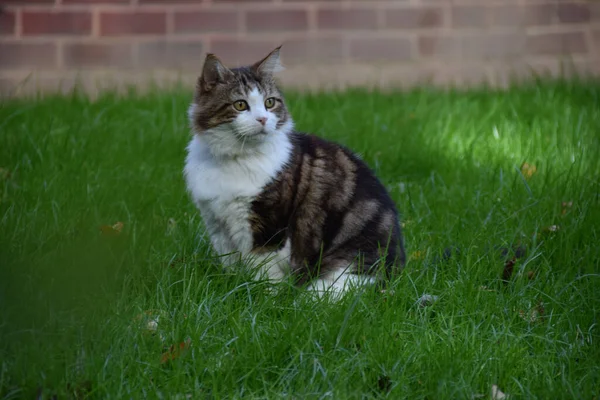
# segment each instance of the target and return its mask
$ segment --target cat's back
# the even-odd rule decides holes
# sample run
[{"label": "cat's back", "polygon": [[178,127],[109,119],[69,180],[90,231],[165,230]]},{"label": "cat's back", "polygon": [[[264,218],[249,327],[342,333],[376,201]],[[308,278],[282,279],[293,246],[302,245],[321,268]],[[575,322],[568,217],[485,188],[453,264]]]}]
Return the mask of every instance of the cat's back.
[{"label": "cat's back", "polygon": [[[301,170],[296,172],[301,183],[303,178],[310,178],[310,182],[326,193],[322,193],[323,197],[330,199],[328,203],[335,208],[343,208],[357,200],[366,199],[376,199],[381,207],[395,209],[395,205],[384,186],[371,169],[357,154],[344,145],[310,134],[299,132],[295,132],[290,135],[290,141],[294,147],[293,160],[296,168]],[[319,191],[315,188],[312,192]]]}]

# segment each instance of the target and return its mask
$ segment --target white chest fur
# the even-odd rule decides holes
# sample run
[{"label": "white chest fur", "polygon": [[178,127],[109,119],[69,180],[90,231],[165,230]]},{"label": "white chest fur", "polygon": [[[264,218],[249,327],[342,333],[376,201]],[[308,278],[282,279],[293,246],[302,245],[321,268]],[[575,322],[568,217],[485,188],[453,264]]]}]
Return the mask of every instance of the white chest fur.
[{"label": "white chest fur", "polygon": [[223,261],[228,264],[237,260],[238,256],[246,256],[252,248],[253,241],[249,217],[251,203],[263,189],[277,174],[289,159],[292,148],[286,133],[269,135],[259,144],[254,144],[252,149],[245,154],[234,158],[216,157],[211,151],[210,143],[203,136],[195,135],[189,144],[184,173],[188,190],[201,213],[215,251],[220,255],[231,254]]}]

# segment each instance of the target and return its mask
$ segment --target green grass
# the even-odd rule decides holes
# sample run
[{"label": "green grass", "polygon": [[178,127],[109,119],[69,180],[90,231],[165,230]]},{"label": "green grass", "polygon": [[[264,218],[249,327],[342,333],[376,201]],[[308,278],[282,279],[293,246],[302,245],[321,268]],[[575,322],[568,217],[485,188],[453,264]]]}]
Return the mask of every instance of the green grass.
[{"label": "green grass", "polygon": [[[288,287],[270,295],[262,282],[251,282],[246,275],[223,273],[210,249],[198,214],[185,192],[181,169],[189,133],[185,114],[192,93],[181,91],[124,96],[105,95],[93,102],[81,96],[3,101],[0,112],[0,398],[34,398],[39,390],[45,397],[136,398],[353,398],[468,399],[480,393],[489,398],[493,383],[515,398],[592,398],[600,393],[600,81],[545,81],[500,92],[482,88],[466,91],[417,90],[388,94],[353,91],[335,94],[287,95],[298,128],[344,143],[362,155],[389,188],[403,215],[409,263],[401,276],[392,283],[395,295],[356,291],[337,304],[321,303]],[[517,262],[509,284],[500,281],[505,263],[493,246],[526,245],[528,255]],[[150,334],[136,316],[147,311],[160,316],[157,334]],[[166,347],[188,340],[189,346],[173,360],[160,363]],[[459,246],[462,253],[446,262],[431,263],[448,246]],[[100,225],[125,224],[120,236],[101,235]],[[423,308],[414,303],[424,293],[440,296],[434,304]],[[519,172],[523,161],[536,166],[537,172],[528,179]],[[556,233],[545,231],[552,224],[561,227]],[[573,202],[563,215],[561,202]]]}]

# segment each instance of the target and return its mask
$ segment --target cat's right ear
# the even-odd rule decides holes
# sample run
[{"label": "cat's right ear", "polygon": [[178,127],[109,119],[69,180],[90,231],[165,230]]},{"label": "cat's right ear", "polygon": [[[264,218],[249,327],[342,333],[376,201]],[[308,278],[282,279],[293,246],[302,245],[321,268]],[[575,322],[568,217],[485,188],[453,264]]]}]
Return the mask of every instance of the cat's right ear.
[{"label": "cat's right ear", "polygon": [[213,54],[207,54],[204,64],[202,74],[200,78],[200,83],[202,91],[210,91],[216,84],[225,82],[228,77],[232,74],[231,70],[224,66],[222,62]]}]

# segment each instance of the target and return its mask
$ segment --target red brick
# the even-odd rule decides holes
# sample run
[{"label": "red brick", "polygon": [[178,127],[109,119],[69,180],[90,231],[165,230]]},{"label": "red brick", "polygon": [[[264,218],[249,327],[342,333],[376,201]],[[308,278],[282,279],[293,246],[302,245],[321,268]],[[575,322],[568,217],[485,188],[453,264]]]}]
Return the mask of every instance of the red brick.
[{"label": "red brick", "polygon": [[125,11],[123,12],[105,12],[100,15],[100,31],[101,35],[110,36],[137,34],[166,34],[166,12],[129,12]]},{"label": "red brick", "polygon": [[490,9],[490,26],[496,26],[517,27],[525,25],[525,7],[518,5],[498,5],[500,6],[495,6]]},{"label": "red brick", "polygon": [[387,28],[404,29],[427,28],[431,28],[440,27],[443,23],[443,14],[441,8],[433,7],[423,7],[419,8],[412,8],[390,9],[384,11],[384,26]]},{"label": "red brick", "polygon": [[[248,65],[260,60],[276,47],[280,45],[279,41],[275,37],[273,40],[249,41],[243,38],[216,38],[211,41],[210,53],[213,53],[225,63],[230,66]],[[282,48],[282,58],[285,58],[285,49]]]},{"label": "red brick", "polygon": [[558,9],[555,4],[536,4],[532,5],[501,5],[490,7],[490,23],[494,26],[508,26],[512,27],[517,26],[551,25],[559,22]]},{"label": "red brick", "polygon": [[0,67],[4,68],[25,67],[37,67],[45,69],[53,69],[56,65],[56,45],[52,43],[47,43],[43,44],[37,43],[30,43],[18,42],[14,43],[0,42]]},{"label": "red brick", "polygon": [[317,19],[318,28],[322,30],[339,29],[365,29],[372,30],[377,28],[377,16],[375,10],[371,9],[324,9],[318,10]]},{"label": "red brick", "polygon": [[304,38],[298,38],[284,41],[282,48],[282,60],[284,64],[297,64],[339,62],[344,58],[343,45],[342,37],[306,37]]},{"label": "red brick", "polygon": [[0,11],[0,35],[15,35],[15,26],[16,16],[14,12],[8,11]]},{"label": "red brick", "polygon": [[489,81],[489,77],[487,73],[486,69],[477,64],[472,65],[467,62],[462,62],[453,65],[443,62],[423,67],[422,75],[425,80],[434,85],[455,87],[460,86],[466,87],[473,86],[478,86]]},{"label": "red brick", "polygon": [[412,58],[411,49],[411,44],[409,38],[361,38],[351,40],[350,45],[350,55],[353,60],[370,62],[374,62],[382,60],[407,61]]},{"label": "red brick", "polygon": [[9,4],[27,5],[30,4],[48,4],[53,3],[56,1],[54,0],[3,0],[0,4],[0,5]]},{"label": "red brick", "polygon": [[65,66],[70,67],[104,67],[113,66],[126,67],[132,65],[132,48],[130,44],[124,43],[107,44],[95,43],[73,43],[64,45],[63,52],[63,57]]},{"label": "red brick", "polygon": [[585,53],[589,50],[588,49],[583,32],[570,32],[566,33],[549,33],[533,35],[528,36],[526,42],[527,51],[532,54],[553,55],[578,54]]},{"label": "red brick", "polygon": [[266,10],[262,11],[249,11],[246,16],[247,29],[252,32],[279,31],[293,31],[304,30],[307,28],[308,24],[307,12],[303,10]]},{"label": "red brick", "polygon": [[518,57],[524,53],[525,41],[524,35],[517,32],[510,32],[506,33],[491,33],[471,35],[455,35],[451,36],[441,35],[429,35],[419,37],[419,54],[426,57],[436,57],[440,59],[466,59],[477,60],[500,59],[508,59]]},{"label": "red brick", "polygon": [[598,56],[600,56],[600,27],[593,30],[592,31],[592,46],[595,48],[597,57]]},{"label": "red brick", "polygon": [[595,2],[591,4],[589,4],[590,10],[590,17],[593,22],[600,22],[600,2]]},{"label": "red brick", "polygon": [[139,5],[140,4],[192,4],[200,4],[205,2],[202,0],[138,0]]},{"label": "red brick", "polygon": [[175,33],[191,33],[214,32],[235,32],[238,30],[237,15],[237,11],[216,11],[208,10],[206,11],[182,12],[176,12],[174,16],[174,29]]},{"label": "red brick", "polygon": [[451,10],[451,21],[452,27],[459,28],[483,28],[487,26],[487,16],[489,11],[489,7],[483,6],[454,6]]},{"label": "red brick", "polygon": [[524,22],[528,25],[549,25],[554,24],[558,21],[557,10],[557,6],[554,4],[540,4],[538,5],[528,5],[524,7]]},{"label": "red brick", "polygon": [[560,22],[569,23],[576,23],[589,22],[591,17],[590,9],[588,4],[558,4],[558,18]]},{"label": "red brick", "polygon": [[[212,0],[213,3],[226,3],[233,4],[237,3],[242,4],[247,4],[248,2],[248,0]],[[252,0],[253,2],[264,3],[268,2],[272,2],[272,0]]]},{"label": "red brick", "polygon": [[144,68],[165,67],[163,68],[182,68],[187,66],[192,70],[200,70],[204,59],[204,48],[202,42],[183,42],[161,41],[156,42],[142,43],[138,44],[138,63],[139,67]]},{"label": "red brick", "polygon": [[85,35],[91,33],[91,14],[88,12],[60,12],[28,11],[23,11],[22,16],[22,31],[23,35],[73,34],[78,35]]},{"label": "red brick", "polygon": [[62,0],[62,4],[127,4],[131,2],[131,0]]}]

